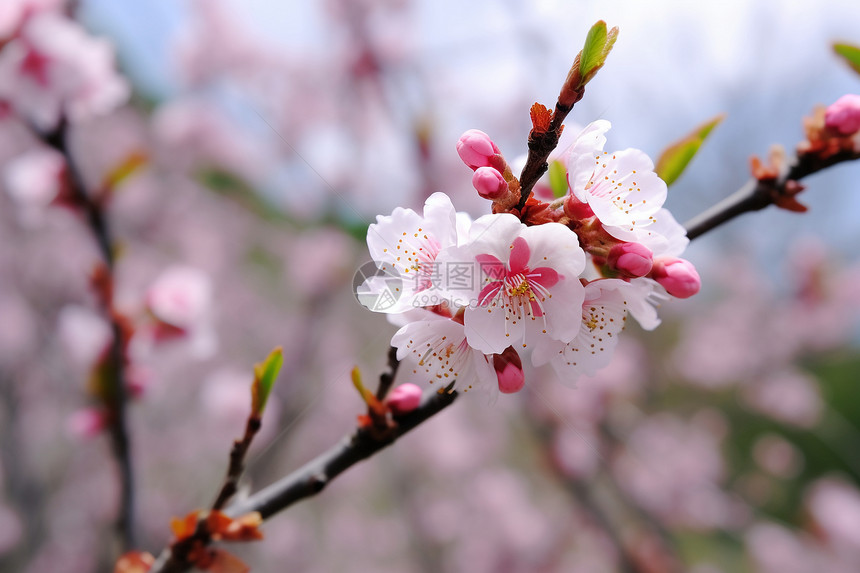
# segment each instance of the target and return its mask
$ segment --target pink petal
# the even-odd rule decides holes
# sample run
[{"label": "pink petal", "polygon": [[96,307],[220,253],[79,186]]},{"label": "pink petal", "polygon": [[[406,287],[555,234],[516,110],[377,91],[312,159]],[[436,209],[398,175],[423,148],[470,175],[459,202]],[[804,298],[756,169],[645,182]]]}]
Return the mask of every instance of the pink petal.
[{"label": "pink petal", "polygon": [[509,262],[509,267],[511,274],[516,274],[526,272],[530,254],[530,249],[526,240],[522,237],[517,237],[513,242]]}]

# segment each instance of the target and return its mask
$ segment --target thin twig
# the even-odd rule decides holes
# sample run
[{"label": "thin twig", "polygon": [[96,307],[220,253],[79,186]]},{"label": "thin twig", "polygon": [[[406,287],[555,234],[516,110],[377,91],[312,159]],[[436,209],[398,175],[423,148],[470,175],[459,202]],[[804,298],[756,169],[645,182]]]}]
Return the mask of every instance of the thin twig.
[{"label": "thin twig", "polygon": [[[451,405],[458,396],[457,392],[441,392],[425,396],[418,408],[407,414],[396,418],[396,425],[391,433],[383,439],[375,438],[372,432],[359,428],[327,451],[297,470],[246,499],[235,503],[224,512],[233,518],[257,511],[264,520],[305,498],[318,494],[336,477],[350,467],[392,444],[405,434]],[[152,567],[149,573],[176,573],[188,570],[192,565],[185,560],[173,555],[170,548],[166,548]]]},{"label": "thin twig", "polygon": [[234,441],[230,454],[230,461],[226,477],[219,493],[212,507],[213,510],[221,510],[229,499],[235,494],[238,489],[238,483],[244,471],[245,467],[244,461],[248,450],[254,437],[258,432],[261,426],[261,420],[260,416],[252,413],[248,418],[244,435],[240,440]]},{"label": "thin twig", "polygon": [[[125,335],[119,316],[113,310],[112,300],[103,300],[106,315],[110,321],[112,336],[108,359],[111,386],[105,399],[109,414],[107,418],[112,450],[119,468],[121,489],[117,527],[123,551],[135,547],[135,509],[134,476],[126,410],[127,401]],[[99,197],[91,197],[87,191],[82,177],[69,150],[67,124],[63,120],[54,131],[42,137],[44,142],[62,154],[66,164],[68,187],[73,200],[82,210],[102,256],[111,284],[115,263],[110,230]]]}]

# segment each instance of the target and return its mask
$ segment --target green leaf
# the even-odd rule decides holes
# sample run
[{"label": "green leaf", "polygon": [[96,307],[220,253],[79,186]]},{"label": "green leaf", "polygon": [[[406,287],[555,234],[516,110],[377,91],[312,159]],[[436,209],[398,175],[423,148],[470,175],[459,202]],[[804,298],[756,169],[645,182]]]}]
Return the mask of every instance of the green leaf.
[{"label": "green leaf", "polygon": [[273,350],[263,362],[259,363],[254,366],[254,381],[252,387],[252,409],[254,414],[261,416],[265,408],[267,400],[283,363],[283,354],[282,347],[278,346]]},{"label": "green leaf", "polygon": [[619,28],[615,27],[608,31],[605,21],[600,20],[592,26],[587,35],[584,47],[580,54],[579,63],[580,61],[579,74],[581,79],[580,83],[580,87],[588,83],[603,65],[617,38]]},{"label": "green leaf", "polygon": [[839,55],[844,58],[849,65],[855,72],[860,73],[860,46],[844,43],[834,43],[833,46],[834,51]]},{"label": "green leaf", "polygon": [[555,160],[550,163],[548,172],[549,176],[549,181],[554,197],[559,198],[564,197],[568,191],[568,185],[566,168],[560,161]]},{"label": "green leaf", "polygon": [[664,180],[668,187],[679,178],[713,129],[724,119],[725,114],[720,114],[696,128],[691,132],[665,149],[657,160],[655,171],[660,178]]}]

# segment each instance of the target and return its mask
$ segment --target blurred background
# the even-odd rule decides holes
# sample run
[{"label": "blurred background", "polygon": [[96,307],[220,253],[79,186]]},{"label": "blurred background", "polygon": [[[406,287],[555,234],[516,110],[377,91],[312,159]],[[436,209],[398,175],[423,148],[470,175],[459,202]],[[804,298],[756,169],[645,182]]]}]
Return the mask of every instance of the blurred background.
[{"label": "blurred background", "polygon": [[[13,0],[0,13],[0,571],[109,571],[119,549],[112,538],[120,491],[97,389],[110,327],[90,280],[100,252],[82,214],[65,203],[57,175],[64,160],[45,144],[62,111],[68,116],[69,154],[91,194],[107,179],[116,181],[103,205],[115,243],[114,303],[136,329],[129,346],[130,430],[136,482],[138,547],[156,553],[169,541],[169,519],[210,503],[222,479],[231,441],[243,432],[252,366],[277,345],[284,346],[285,365],[250,457],[248,483],[255,490],[316,456],[352,429],[363,406],[348,377],[357,363],[370,381],[382,370],[394,326],[353,299],[352,274],[369,259],[364,241],[367,224],[398,206],[419,208],[430,193],[444,190],[458,208],[478,217],[490,208],[474,191],[454,146],[461,132],[474,127],[490,134],[510,161],[525,153],[531,103],[551,104],[590,26],[600,18],[621,29],[616,47],[567,122],[612,121],[606,149],[641,148],[652,156],[705,120],[728,113],[681,179],[671,187],[667,205],[682,222],[739,188],[749,177],[749,157],[780,143],[790,151],[803,138],[802,117],[860,88],[860,78],[832,52],[832,41],[860,42],[860,3],[845,1],[672,2],[332,0],[314,2],[230,1]],[[809,178],[803,215],[772,209],[739,218],[695,241],[685,255],[699,267],[704,287],[697,297],[664,305],[660,329],[645,334],[631,325],[610,367],[572,389],[558,384],[549,369],[528,371],[525,391],[492,404],[467,396],[389,449],[343,474],[324,492],[265,523],[266,540],[235,549],[254,571],[332,572],[850,572],[860,570],[860,372],[860,200],[857,165],[846,164]],[[43,59],[88,79],[71,92],[63,74],[42,76]]]}]

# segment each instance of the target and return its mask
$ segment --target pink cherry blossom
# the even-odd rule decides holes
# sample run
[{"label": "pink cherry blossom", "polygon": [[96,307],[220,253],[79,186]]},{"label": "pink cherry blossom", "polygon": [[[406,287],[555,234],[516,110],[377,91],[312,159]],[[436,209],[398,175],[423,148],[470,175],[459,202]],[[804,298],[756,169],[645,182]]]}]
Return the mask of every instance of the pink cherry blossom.
[{"label": "pink cherry blossom", "polygon": [[0,5],[0,40],[4,40],[15,34],[26,18],[30,17],[42,11],[59,10],[66,4],[66,0],[4,0]]},{"label": "pink cherry blossom", "polygon": [[[426,200],[422,217],[410,209],[396,208],[390,216],[377,216],[377,222],[368,227],[367,240],[369,252],[383,272],[401,279],[400,284],[394,287],[397,300],[393,305],[373,310],[390,313],[402,312],[420,306],[430,306],[444,302],[431,281],[439,269],[435,259],[442,249],[457,245],[458,240],[457,217],[453,206],[448,196],[442,193],[435,193]],[[371,284],[369,288],[373,290],[375,285]]]},{"label": "pink cherry blossom", "polygon": [[201,358],[211,355],[215,348],[215,338],[211,323],[212,297],[212,286],[210,278],[200,270],[192,267],[176,265],[162,272],[146,292],[146,307],[157,321],[151,331],[142,333],[138,348],[144,348],[150,344],[175,338],[187,338],[192,353]]},{"label": "pink cherry blossom", "polygon": [[54,128],[62,115],[75,122],[108,112],[125,101],[129,94],[129,86],[114,70],[113,48],[107,41],[90,37],[82,27],[59,14],[45,12],[28,19],[22,27],[20,35],[7,44],[0,54],[0,100],[7,100],[17,113],[44,131]]},{"label": "pink cherry blossom", "polygon": [[[468,244],[442,251],[438,263],[446,271],[440,280],[445,294],[459,304],[468,304],[465,314],[465,330],[469,345],[487,353],[501,353],[509,346],[530,348],[544,340],[570,341],[578,332],[583,289],[578,277],[585,267],[585,254],[579,246],[577,237],[565,226],[555,223],[527,227],[511,214],[485,215],[474,222],[470,231]],[[474,274],[461,283],[449,270],[461,266]]]},{"label": "pink cherry blossom", "polygon": [[843,555],[850,556],[855,560],[860,559],[860,492],[857,487],[834,477],[821,479],[812,485],[807,495],[806,504],[810,515],[821,532],[827,543]]}]

